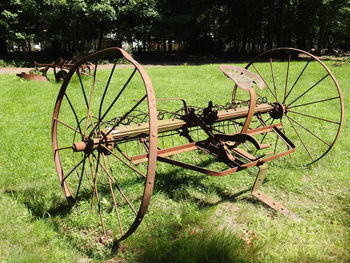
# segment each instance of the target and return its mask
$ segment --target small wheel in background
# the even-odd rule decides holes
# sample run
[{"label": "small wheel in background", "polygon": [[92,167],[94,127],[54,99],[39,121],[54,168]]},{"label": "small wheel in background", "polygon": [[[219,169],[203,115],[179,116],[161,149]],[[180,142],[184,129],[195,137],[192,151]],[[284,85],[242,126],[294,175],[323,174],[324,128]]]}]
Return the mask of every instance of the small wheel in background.
[{"label": "small wheel in background", "polygon": [[67,78],[68,72],[65,70],[59,70],[55,75],[56,82],[59,82],[65,80],[66,76]]}]

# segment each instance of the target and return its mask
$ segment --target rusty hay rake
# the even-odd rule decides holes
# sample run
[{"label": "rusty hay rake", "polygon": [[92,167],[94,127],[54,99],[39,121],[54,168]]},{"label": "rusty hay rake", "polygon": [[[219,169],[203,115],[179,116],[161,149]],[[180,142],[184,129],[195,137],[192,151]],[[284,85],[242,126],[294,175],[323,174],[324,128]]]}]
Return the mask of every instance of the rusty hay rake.
[{"label": "rusty hay rake", "polygon": [[[337,81],[328,68],[316,57],[304,51],[291,48],[279,48],[268,51],[258,56],[244,68],[228,65],[219,66],[220,70],[228,77],[226,94],[228,99],[224,101],[223,96],[216,96],[220,103],[215,104],[211,101],[203,107],[189,105],[184,99],[172,98],[156,98],[150,79],[142,66],[121,48],[109,48],[83,58],[71,67],[62,85],[54,108],[52,128],[52,141],[56,168],[65,197],[73,204],[79,201],[80,205],[97,209],[96,221],[105,235],[113,236],[119,242],[131,235],[141,223],[149,205],[155,180],[156,163],[161,162],[213,176],[225,176],[256,165],[259,171],[252,189],[252,194],[273,209],[294,217],[293,213],[260,190],[266,171],[268,162],[293,153],[297,161],[307,164],[316,162],[328,153],[337,139],[342,125],[344,110],[342,94]],[[81,74],[80,67],[89,62],[93,63],[93,73],[89,76]],[[115,63],[111,70],[99,70],[99,62],[114,59]],[[130,66],[118,67],[116,61],[122,57]],[[202,94],[207,97],[213,94]]]}]

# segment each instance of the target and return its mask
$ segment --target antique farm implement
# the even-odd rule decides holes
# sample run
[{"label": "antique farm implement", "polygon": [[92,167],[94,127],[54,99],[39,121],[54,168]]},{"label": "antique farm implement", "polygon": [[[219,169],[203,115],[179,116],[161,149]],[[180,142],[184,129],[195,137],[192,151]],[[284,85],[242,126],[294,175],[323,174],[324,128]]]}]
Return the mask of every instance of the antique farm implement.
[{"label": "antique farm implement", "polygon": [[[56,59],[54,63],[45,64],[41,63],[34,62],[35,66],[33,71],[40,72],[45,79],[49,79],[47,75],[47,73],[51,67],[53,70],[54,77],[57,82],[62,80],[66,77],[68,72],[78,60],[77,58],[73,58],[72,60],[66,60],[60,57]],[[89,62],[87,61],[86,63],[82,64],[79,68],[80,73],[83,74],[90,74],[93,68],[93,65]]]},{"label": "antique farm implement", "polygon": [[[252,167],[257,167],[259,171],[252,189],[252,194],[270,207],[287,215],[294,216],[288,209],[259,190],[266,174],[267,162],[292,154],[297,160],[282,158],[293,165],[314,163],[329,152],[339,135],[343,120],[343,101],[339,85],[331,72],[318,58],[304,51],[288,48],[270,50],[257,57],[244,68],[224,64],[218,68],[229,78],[223,80],[222,89],[209,76],[204,76],[208,85],[214,86],[212,94],[204,94],[200,91],[191,90],[192,101],[201,99],[202,106],[191,106],[185,99],[171,98],[156,98],[151,82],[143,67],[122,49],[110,48],[88,56],[72,66],[64,81],[58,96],[53,115],[52,138],[55,164],[65,196],[72,204],[79,200],[78,210],[87,207],[97,207],[96,220],[105,234],[115,237],[118,242],[130,236],[140,224],[147,210],[153,190],[157,161],[186,169],[213,176],[223,176]],[[83,76],[79,68],[89,61],[94,64],[92,76]],[[99,62],[107,59],[116,61],[110,70],[99,70]],[[118,67],[117,62],[121,57],[129,62],[129,66]],[[175,97],[180,86],[168,90]],[[159,87],[159,93],[165,92]]]}]

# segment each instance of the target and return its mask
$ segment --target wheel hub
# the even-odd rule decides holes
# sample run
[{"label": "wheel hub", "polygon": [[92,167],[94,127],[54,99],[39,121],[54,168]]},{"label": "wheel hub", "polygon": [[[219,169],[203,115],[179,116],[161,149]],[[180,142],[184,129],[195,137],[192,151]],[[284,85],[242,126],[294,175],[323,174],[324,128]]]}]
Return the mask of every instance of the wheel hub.
[{"label": "wheel hub", "polygon": [[285,105],[281,104],[282,103],[274,102],[276,103],[272,103],[272,105],[274,108],[273,110],[269,112],[271,118],[272,117],[274,119],[281,119],[286,112],[287,112],[286,109]]},{"label": "wheel hub", "polygon": [[113,137],[110,135],[105,136],[105,135],[102,131],[101,134],[96,137],[98,138],[88,138],[82,141],[73,143],[73,149],[75,152],[79,152],[83,151],[87,154],[89,154],[95,150],[106,155],[110,155],[115,146],[115,142],[113,141]]}]

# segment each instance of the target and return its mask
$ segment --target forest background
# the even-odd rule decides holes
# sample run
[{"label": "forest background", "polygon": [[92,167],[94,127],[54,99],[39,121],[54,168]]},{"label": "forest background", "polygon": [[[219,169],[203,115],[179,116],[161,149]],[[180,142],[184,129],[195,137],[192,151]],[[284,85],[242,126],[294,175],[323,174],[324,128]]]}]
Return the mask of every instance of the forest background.
[{"label": "forest background", "polygon": [[171,0],[0,0],[0,57],[31,57],[35,56],[48,57],[82,55],[109,46],[121,46],[135,54],[152,54],[181,55],[185,54],[242,55],[252,55],[274,47],[288,46],[308,50],[314,49],[316,53],[325,50],[337,52],[350,50],[350,1],[346,0],[179,0],[175,1]]}]

